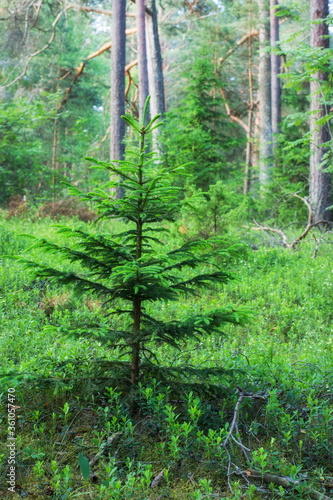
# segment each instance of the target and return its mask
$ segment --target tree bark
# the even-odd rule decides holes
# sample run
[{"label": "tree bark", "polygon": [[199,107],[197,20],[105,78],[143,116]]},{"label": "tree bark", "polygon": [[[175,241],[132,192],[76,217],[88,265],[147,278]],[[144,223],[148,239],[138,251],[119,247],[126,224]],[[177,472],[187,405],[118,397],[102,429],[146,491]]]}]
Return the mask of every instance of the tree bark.
[{"label": "tree bark", "polygon": [[145,0],[137,0],[136,3],[137,9],[136,13],[137,17],[137,40],[138,62],[139,84],[139,118],[141,122],[143,119],[143,111],[145,102],[148,96],[149,91],[148,76],[147,54],[146,35],[146,21],[145,17],[146,11]]},{"label": "tree bark", "polygon": [[146,17],[147,25],[147,48],[149,56],[148,70],[149,84],[149,91],[151,96],[151,100],[150,104],[151,108],[151,115],[154,116],[158,114],[164,115],[165,111],[165,95],[164,88],[163,65],[161,49],[159,37],[158,24],[158,18],[156,4],[156,0],[151,0],[150,7],[151,15]]},{"label": "tree bark", "polygon": [[121,117],[125,112],[125,76],[126,54],[126,0],[114,0],[113,5],[112,30],[111,45],[112,43],[111,60],[111,118],[110,141],[110,156],[111,160],[122,160],[124,156],[125,147],[123,142],[125,133],[125,122]]},{"label": "tree bark", "polygon": [[[323,145],[330,140],[330,135],[328,124],[318,124],[318,120],[322,119],[328,112],[322,98],[321,89],[321,82],[327,80],[327,73],[322,70],[314,74],[310,84],[310,93],[311,97],[310,112],[310,129],[311,135],[310,158],[310,168],[309,191],[310,202],[313,208],[315,222],[323,219],[332,220],[332,211],[327,209],[332,203],[332,185],[331,174],[324,172],[322,166],[323,158],[328,149]],[[328,0],[311,0],[310,5],[310,9],[312,25],[310,34],[311,48],[329,49],[329,41],[328,37],[329,33],[327,23],[323,21],[318,23],[318,20],[324,20],[328,15],[329,11],[328,4]]]},{"label": "tree bark", "polygon": [[[272,119],[272,148],[273,156],[276,152],[277,144],[277,139],[276,135],[280,132],[281,110],[281,83],[278,76],[281,72],[280,55],[273,52],[271,54],[271,83]],[[278,4],[278,0],[270,0],[270,30],[271,48],[275,49],[279,48],[279,25],[278,18],[276,15]]]},{"label": "tree bark", "polygon": [[[141,346],[140,337],[142,310],[141,311],[142,301],[139,294],[135,294],[133,301],[133,337],[131,361],[131,382],[134,386],[138,385],[140,368],[140,350]],[[142,258],[143,226],[143,222],[141,218],[141,215],[143,207],[143,197],[141,192],[139,198],[140,215],[136,223],[136,260],[138,261]],[[143,174],[143,168],[145,145],[145,136],[141,135],[140,152],[140,162],[138,166],[138,177],[139,185],[143,186],[144,179]],[[139,279],[139,269],[137,272],[137,276]]]},{"label": "tree bark", "polygon": [[259,89],[258,93],[259,101],[259,115],[260,119],[259,132],[259,176],[260,190],[264,191],[270,181],[271,173],[272,151],[272,138],[271,115],[271,67],[270,54],[268,50],[270,46],[270,27],[269,4],[269,0],[258,0],[259,12],[259,20],[260,24],[259,33],[260,50],[259,59]]},{"label": "tree bark", "polygon": [[[110,116],[111,120],[110,127],[110,160],[123,160],[125,151],[124,139],[125,135],[125,122],[121,117],[125,112],[125,76],[126,54],[126,0],[114,0],[113,5],[112,30],[111,39],[112,48],[111,53],[111,107]],[[123,196],[123,190],[117,187],[116,196],[119,198]]]},{"label": "tree bark", "polygon": [[[158,28],[158,17],[156,5],[156,0],[151,0],[150,7],[151,15],[146,15],[146,35],[148,63],[149,94],[151,95],[150,108],[151,117],[161,114],[163,116],[165,112],[165,95],[164,88],[163,65],[161,49]],[[159,139],[161,128],[156,128],[152,134],[153,150],[160,156],[162,153],[162,147]]]},{"label": "tree bark", "polygon": [[[247,41],[248,47],[248,72],[249,94],[248,126],[247,136],[246,153],[245,165],[244,180],[243,191],[244,195],[248,195],[250,190],[251,182],[251,176],[253,164],[252,162],[253,158],[253,149],[254,115],[254,107],[255,109],[253,86],[253,56],[252,37],[249,37]],[[251,29],[252,23],[252,2],[250,2],[250,16],[249,20]]]}]

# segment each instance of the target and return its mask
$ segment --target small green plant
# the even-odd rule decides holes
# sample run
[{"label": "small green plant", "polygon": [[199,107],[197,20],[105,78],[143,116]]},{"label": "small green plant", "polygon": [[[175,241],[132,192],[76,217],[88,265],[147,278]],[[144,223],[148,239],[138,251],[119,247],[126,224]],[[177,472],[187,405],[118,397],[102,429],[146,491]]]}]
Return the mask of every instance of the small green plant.
[{"label": "small green plant", "polygon": [[268,468],[269,460],[269,453],[262,447],[260,447],[260,448],[254,451],[252,455],[253,455],[253,463],[256,468],[260,471],[263,476],[265,474],[264,473],[269,471],[269,466]]},{"label": "small green plant", "polygon": [[[198,339],[204,335],[222,332],[220,327],[226,323],[241,324],[248,314],[241,310],[235,310],[231,307],[220,308],[204,313],[198,312],[182,319],[164,320],[156,317],[149,304],[162,301],[177,301],[183,295],[196,295],[198,290],[228,283],[234,276],[216,264],[216,257],[221,254],[226,258],[228,249],[217,249],[219,237],[188,242],[179,247],[167,250],[166,241],[159,236],[168,233],[166,223],[174,221],[179,208],[179,189],[173,185],[175,174],[182,172],[182,168],[164,167],[154,161],[154,154],[147,151],[147,137],[158,125],[156,116],[145,127],[128,114],[122,117],[138,136],[139,149],[127,152],[131,160],[106,163],[89,158],[96,168],[104,169],[117,178],[87,194],[83,193],[76,188],[70,187],[71,193],[95,204],[101,219],[121,219],[127,226],[127,230],[112,234],[95,234],[81,230],[64,227],[59,227],[59,232],[79,242],[74,247],[60,246],[45,240],[40,240],[35,246],[46,252],[59,254],[74,264],[72,269],[60,270],[22,258],[23,263],[33,270],[35,277],[46,278],[59,284],[73,287],[78,294],[90,293],[103,299],[105,307],[109,308],[105,320],[98,325],[79,329],[79,335],[89,335],[117,349],[120,354],[129,356],[129,362],[118,359],[111,364],[122,374],[130,379],[132,386],[137,386],[143,373],[160,373],[153,346],[161,344],[178,347],[188,339]],[[167,368],[163,371],[171,376],[188,371],[192,376],[201,375],[206,381],[210,374],[224,373],[224,369]],[[125,197],[116,200],[111,193],[119,187],[125,190]],[[113,326],[113,317],[122,317],[122,327]],[[64,407],[65,420],[69,409]]]},{"label": "small green plant", "polygon": [[45,472],[44,465],[44,461],[37,460],[37,461],[33,467],[33,470],[37,477],[37,478],[41,478],[43,477]]},{"label": "small green plant", "polygon": [[56,460],[52,460],[51,465],[52,477],[51,484],[54,490],[54,498],[61,500],[65,500],[69,498],[71,494],[74,490],[72,485],[73,481],[73,473],[69,465],[67,465],[62,469],[60,469]]}]

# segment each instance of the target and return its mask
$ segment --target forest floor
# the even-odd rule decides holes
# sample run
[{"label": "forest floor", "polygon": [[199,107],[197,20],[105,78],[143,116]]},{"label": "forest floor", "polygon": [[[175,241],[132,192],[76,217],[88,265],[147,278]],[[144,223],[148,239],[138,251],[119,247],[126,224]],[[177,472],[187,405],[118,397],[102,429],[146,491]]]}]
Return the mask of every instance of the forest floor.
[{"label": "forest floor", "polygon": [[[312,258],[315,241],[310,239],[293,252],[279,247],[270,240],[264,246],[262,234],[255,237],[245,234],[236,236],[245,243],[252,243],[247,252],[233,267],[239,279],[222,288],[216,288],[202,296],[159,305],[159,314],[172,318],[200,308],[206,310],[227,304],[253,311],[250,322],[245,326],[227,326],[223,333],[189,343],[179,350],[161,346],[156,349],[157,364],[180,367],[184,365],[225,368],[225,374],[212,380],[214,387],[208,388],[196,380],[182,377],[169,383],[157,379],[143,380],[136,393],[129,393],[125,385],[109,370],[108,363],[119,356],[117,349],[110,350],[99,341],[77,335],[84,326],[107,321],[104,305],[93,297],[76,298],[69,289],[59,288],[42,281],[33,282],[19,261],[3,258],[0,270],[0,307],[1,321],[0,344],[1,374],[1,465],[0,498],[107,499],[157,500],[244,499],[250,500],[287,498],[297,500],[333,498],[333,292],[332,241],[321,244],[316,258]],[[64,243],[49,219],[3,218],[0,222],[0,255],[17,255],[23,252],[34,260],[41,258],[36,249],[27,250],[32,241],[20,233],[32,234]],[[44,255],[42,260],[64,268],[66,264],[49,255]],[[85,224],[72,219],[65,222],[76,226]],[[15,494],[9,490],[14,480]]]}]

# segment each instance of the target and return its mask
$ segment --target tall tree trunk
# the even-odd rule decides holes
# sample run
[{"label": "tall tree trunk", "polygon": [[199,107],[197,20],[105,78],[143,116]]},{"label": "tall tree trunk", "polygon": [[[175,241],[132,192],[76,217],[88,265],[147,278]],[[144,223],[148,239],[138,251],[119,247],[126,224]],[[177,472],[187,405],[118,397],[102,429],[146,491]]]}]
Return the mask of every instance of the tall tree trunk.
[{"label": "tall tree trunk", "polygon": [[[249,192],[251,183],[251,176],[253,164],[253,148],[254,140],[253,142],[254,134],[254,107],[255,109],[253,86],[253,56],[252,37],[249,37],[247,41],[248,55],[248,72],[249,94],[248,126],[247,137],[245,166],[244,179],[243,192],[246,196]],[[250,0],[249,25],[249,32],[252,33],[252,20],[253,16],[252,7],[252,1]]]},{"label": "tall tree trunk", "polygon": [[[272,144],[273,156],[276,152],[277,144],[277,139],[276,134],[280,133],[281,109],[281,83],[278,76],[281,71],[280,55],[273,52],[271,54],[271,90],[272,112]],[[270,0],[270,26],[271,30],[270,35],[272,49],[279,48],[279,21],[276,15],[278,4],[278,0]]]},{"label": "tall tree trunk", "polygon": [[[126,0],[113,0],[112,32],[111,37],[112,44],[111,59],[111,115],[110,138],[110,160],[122,160],[124,157],[125,147],[124,143],[125,129],[125,122],[121,117],[125,112],[125,76],[126,54]],[[121,197],[123,193],[119,188],[117,192],[117,197]]]},{"label": "tall tree trunk", "polygon": [[151,115],[154,116],[158,114],[164,115],[165,111],[165,98],[164,85],[163,68],[161,48],[159,39],[158,24],[158,18],[156,4],[156,0],[151,0],[150,4],[151,16],[147,16],[146,20],[147,22],[147,48],[149,57],[148,64],[149,88],[149,92],[151,96]]},{"label": "tall tree trunk", "polygon": [[137,25],[137,41],[138,63],[139,85],[139,119],[142,120],[143,118],[143,111],[145,102],[148,96],[149,91],[148,76],[147,54],[146,35],[146,21],[145,0],[136,0],[136,5],[137,9],[136,13]]},{"label": "tall tree trunk", "polygon": [[57,155],[58,133],[58,116],[56,116],[54,120],[53,134],[52,149],[52,198],[53,204],[56,200],[55,185],[56,181],[57,159]]},{"label": "tall tree trunk", "polygon": [[[146,15],[146,34],[148,62],[149,93],[151,97],[150,106],[151,117],[161,114],[163,116],[165,112],[165,96],[164,87],[163,66],[161,49],[158,28],[158,17],[156,5],[156,0],[151,0],[149,8],[150,6],[151,15]],[[153,132],[153,150],[157,152],[161,153],[161,146],[159,142],[160,128],[156,128]]]},{"label": "tall tree trunk", "polygon": [[268,50],[270,46],[270,27],[269,4],[269,0],[258,0],[260,25],[259,32],[260,51],[259,58],[259,89],[258,93],[259,99],[259,114],[260,118],[259,137],[259,175],[260,189],[264,190],[270,180],[271,174],[272,150],[271,106],[271,69],[270,54]]},{"label": "tall tree trunk", "polygon": [[[309,191],[310,201],[314,211],[314,223],[324,219],[332,221],[332,211],[326,209],[332,204],[332,185],[331,174],[324,172],[322,168],[323,156],[327,151],[323,145],[330,140],[330,136],[328,124],[318,124],[318,121],[326,115],[327,111],[320,92],[321,82],[327,80],[327,73],[321,70],[314,74],[310,84],[310,93],[311,97],[310,112],[310,127],[311,135],[310,158],[310,177],[309,181],[310,185]],[[329,48],[329,41],[328,37],[329,33],[327,23],[323,22],[318,23],[318,20],[327,18],[329,11],[328,4],[328,0],[311,0],[310,4],[311,18],[312,23],[310,38],[312,47],[325,49]]]}]

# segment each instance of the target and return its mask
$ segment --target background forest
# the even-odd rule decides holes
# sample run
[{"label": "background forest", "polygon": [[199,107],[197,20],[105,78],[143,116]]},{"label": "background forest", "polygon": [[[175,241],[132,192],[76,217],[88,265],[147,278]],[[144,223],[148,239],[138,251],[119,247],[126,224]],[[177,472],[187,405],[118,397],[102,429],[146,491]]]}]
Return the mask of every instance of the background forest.
[{"label": "background forest", "polygon": [[19,498],[142,500],[261,499],[329,500],[333,494],[333,452],[332,207],[332,52],[330,44],[332,20],[328,0],[168,0],[100,0],[0,0],[0,208],[0,329],[1,461],[0,497]]}]

